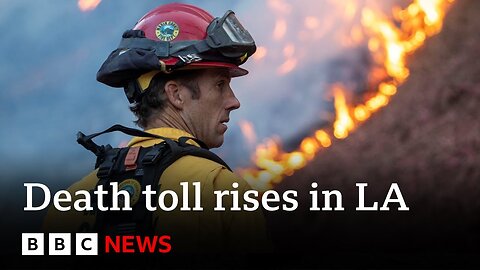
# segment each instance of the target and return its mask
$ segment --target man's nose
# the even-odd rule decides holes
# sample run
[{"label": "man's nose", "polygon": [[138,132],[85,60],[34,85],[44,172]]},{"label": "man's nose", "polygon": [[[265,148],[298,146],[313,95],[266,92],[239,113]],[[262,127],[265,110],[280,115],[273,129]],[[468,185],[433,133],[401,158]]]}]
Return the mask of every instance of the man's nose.
[{"label": "man's nose", "polygon": [[231,91],[231,95],[229,97],[226,109],[230,111],[236,110],[236,109],[240,108],[240,104],[241,105],[239,101],[235,95],[232,89]]}]

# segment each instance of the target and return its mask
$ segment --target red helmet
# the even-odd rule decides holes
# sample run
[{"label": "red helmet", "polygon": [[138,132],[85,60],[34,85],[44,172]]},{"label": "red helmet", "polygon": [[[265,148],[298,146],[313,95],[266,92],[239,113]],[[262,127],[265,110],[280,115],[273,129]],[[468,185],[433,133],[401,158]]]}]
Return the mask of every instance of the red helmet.
[{"label": "red helmet", "polygon": [[203,9],[187,4],[173,3],[160,6],[145,14],[136,24],[132,30],[125,31],[119,46],[116,50],[112,52],[97,73],[97,80],[110,86],[117,87],[126,87],[141,76],[148,73],[147,84],[143,82],[140,91],[145,90],[154,74],[161,72],[172,72],[176,70],[193,69],[215,67],[229,68],[232,77],[247,75],[248,71],[239,67],[256,51],[255,41],[244,27],[240,23],[232,11],[227,11],[223,17],[215,18]]}]

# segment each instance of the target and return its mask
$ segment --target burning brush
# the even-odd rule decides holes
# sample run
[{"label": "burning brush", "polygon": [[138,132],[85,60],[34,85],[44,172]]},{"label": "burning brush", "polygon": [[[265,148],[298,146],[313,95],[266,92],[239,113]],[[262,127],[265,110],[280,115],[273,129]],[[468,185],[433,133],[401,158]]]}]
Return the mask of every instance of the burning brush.
[{"label": "burning brush", "polygon": [[[311,135],[302,140],[299,147],[295,151],[287,152],[282,150],[280,140],[272,138],[257,146],[252,158],[256,168],[241,168],[236,171],[254,188],[258,190],[267,190],[287,176],[304,167],[321,149],[330,147],[337,140],[345,139],[363,122],[370,118],[372,114],[388,104],[392,96],[396,94],[398,86],[402,84],[409,76],[409,70],[406,65],[406,56],[416,51],[425,41],[429,37],[438,33],[441,29],[445,14],[453,0],[415,0],[405,8],[394,7],[392,11],[393,17],[391,18],[380,12],[368,7],[357,8],[354,1],[342,1],[347,16],[361,15],[360,25],[353,26],[349,38],[344,40],[345,45],[354,46],[362,42],[366,42],[374,64],[368,75],[370,82],[374,82],[366,92],[368,96],[362,103],[354,105],[348,104],[345,94],[347,89],[340,83],[333,84],[330,90],[334,95],[335,117],[332,127],[317,130]],[[287,74],[295,68],[298,60],[295,56],[295,44],[288,43],[283,50],[285,61],[277,70],[278,74]],[[275,24],[272,38],[277,40],[286,34],[287,21],[280,17]],[[318,29],[329,22],[322,22],[320,18],[310,16],[305,18],[304,24],[307,29]],[[255,133],[250,123],[243,121],[241,125],[245,135],[250,143]],[[270,7],[284,14],[289,7],[281,1],[269,1]],[[253,59],[260,60],[268,54],[268,48],[260,47]]]}]

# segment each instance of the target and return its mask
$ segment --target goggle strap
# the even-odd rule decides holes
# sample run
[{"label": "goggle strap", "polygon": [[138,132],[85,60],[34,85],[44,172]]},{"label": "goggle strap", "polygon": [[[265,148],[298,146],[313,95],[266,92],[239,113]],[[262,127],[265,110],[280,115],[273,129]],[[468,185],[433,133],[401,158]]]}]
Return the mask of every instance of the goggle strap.
[{"label": "goggle strap", "polygon": [[211,49],[205,40],[197,41],[176,42],[174,45],[169,42],[157,41],[159,42],[154,41],[144,38],[133,37],[131,38],[122,38],[122,39],[117,49],[139,49],[150,50],[154,49],[156,54],[159,58],[163,58],[185,56],[189,55],[196,54],[200,55],[211,50]]},{"label": "goggle strap", "polygon": [[150,50],[154,49],[156,55],[161,58],[166,58],[170,56],[170,43],[161,41],[158,42],[150,40],[146,38],[141,38],[134,37],[130,38],[122,38],[119,45],[118,44],[118,49],[132,49],[137,48],[141,49]]},{"label": "goggle strap", "polygon": [[184,56],[190,54],[201,54],[210,50],[211,50],[206,41],[185,41],[177,42],[173,44],[169,42],[159,41],[154,41],[149,39],[136,37],[130,37],[128,38],[123,38],[118,46],[118,49],[133,49],[137,48],[139,49],[150,50],[154,49],[156,55],[160,58],[167,58],[173,56],[177,57],[180,56]]},{"label": "goggle strap", "polygon": [[198,42],[194,44],[194,46],[195,50],[199,53],[203,53],[208,51],[211,50],[211,49],[208,44],[205,40]]},{"label": "goggle strap", "polygon": [[[128,36],[121,39],[118,49],[141,49],[150,51],[154,51],[155,55],[161,59],[172,57],[180,58],[175,64],[164,69],[165,72],[170,72],[180,68],[190,63],[200,61],[214,61],[227,62],[238,65],[243,63],[246,59],[238,58],[240,59],[221,56],[216,56],[209,53],[212,49],[207,40],[182,41],[173,43],[162,41],[154,41],[141,36]],[[133,88],[131,85],[129,88]]]}]

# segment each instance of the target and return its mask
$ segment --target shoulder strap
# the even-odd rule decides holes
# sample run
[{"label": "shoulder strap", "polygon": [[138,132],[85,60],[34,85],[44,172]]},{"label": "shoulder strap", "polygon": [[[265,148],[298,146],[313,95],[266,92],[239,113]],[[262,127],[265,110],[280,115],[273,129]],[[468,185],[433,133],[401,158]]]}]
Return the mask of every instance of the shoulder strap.
[{"label": "shoulder strap", "polygon": [[[77,142],[90,151],[94,153],[96,156],[103,155],[107,149],[112,147],[110,145],[104,146],[100,146],[94,143],[92,139],[103,134],[119,131],[123,133],[131,136],[156,138],[161,139],[167,141],[171,140],[171,139],[161,136],[153,134],[136,129],[130,128],[117,124],[101,132],[95,133],[90,135],[86,135],[79,131],[77,134]],[[205,143],[204,143],[198,139],[189,137],[184,137],[188,140],[193,140],[203,148],[208,149]]]},{"label": "shoulder strap", "polygon": [[220,164],[226,168],[231,171],[231,169],[219,156],[205,148],[200,148],[189,144],[185,142],[191,138],[185,137],[180,137],[178,143],[179,144],[170,145],[172,152],[174,160],[175,161],[181,157],[188,155],[200,157],[208,159]]},{"label": "shoulder strap", "polygon": [[[180,137],[178,143],[170,139],[165,140],[166,145],[168,145],[168,151],[164,152],[160,152],[162,147],[160,143],[156,145],[143,157],[142,162],[144,166],[143,185],[150,185],[155,188],[161,185],[160,179],[164,171],[171,165],[183,156],[195,156],[205,158],[213,161],[223,166],[229,170],[232,171],[230,167],[218,156],[214,153],[206,149],[202,148],[186,143],[191,138],[185,137]],[[157,220],[153,220],[153,213],[147,212],[145,208],[139,208],[134,214],[134,220],[143,222],[139,222],[139,229],[144,232],[154,233],[153,231],[156,226]]]}]

